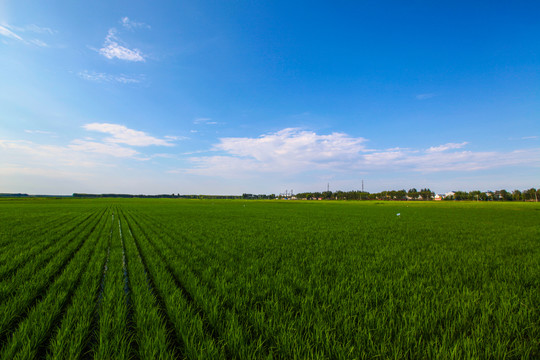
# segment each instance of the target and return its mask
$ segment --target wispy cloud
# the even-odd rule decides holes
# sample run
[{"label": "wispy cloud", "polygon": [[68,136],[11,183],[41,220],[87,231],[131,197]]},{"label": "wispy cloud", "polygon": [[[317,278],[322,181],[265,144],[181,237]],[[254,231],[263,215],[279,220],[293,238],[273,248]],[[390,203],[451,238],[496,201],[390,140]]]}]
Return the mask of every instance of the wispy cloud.
[{"label": "wispy cloud", "polygon": [[436,95],[432,93],[426,93],[424,94],[419,94],[414,97],[418,100],[424,100],[435,97]]},{"label": "wispy cloud", "polygon": [[105,142],[110,143],[120,143],[135,146],[148,146],[152,145],[161,146],[174,146],[172,139],[168,138],[162,139],[151,136],[142,131],[130,129],[123,125],[107,123],[90,123],[83,126],[84,129],[90,131],[95,131],[112,135],[111,137],[105,138]]},{"label": "wispy cloud", "polygon": [[108,143],[91,141],[81,140],[73,140],[68,147],[73,150],[81,152],[91,153],[95,153],[110,156],[122,158],[130,158],[135,156],[139,154],[139,152],[131,148],[121,146],[116,143]]},{"label": "wispy cloud", "polygon": [[101,82],[114,82],[124,84],[131,84],[140,83],[143,77],[142,75],[136,76],[122,74],[116,75],[84,70],[76,74],[81,78],[88,81]]},{"label": "wispy cloud", "polygon": [[165,138],[165,139],[173,141],[184,140],[189,139],[188,137],[184,136],[175,136],[167,135],[163,137]]},{"label": "wispy cloud", "polygon": [[37,46],[42,47],[49,47],[49,45],[43,41],[42,41],[38,39],[33,39],[29,40],[29,42]]},{"label": "wispy cloud", "polygon": [[40,27],[34,24],[23,26],[15,26],[4,23],[0,24],[0,36],[16,40],[28,45],[34,45],[40,47],[48,47],[48,44],[44,40],[33,38],[28,40],[28,37],[24,38],[17,33],[23,33],[46,34],[51,35],[57,32],[49,28],[44,27]]},{"label": "wispy cloud", "polygon": [[28,32],[40,34],[47,34],[52,35],[57,33],[57,31],[47,27],[42,27],[35,24],[28,24],[30,25],[21,26],[17,26],[9,25],[10,28],[16,31],[21,32]]},{"label": "wispy cloud", "polygon": [[[71,144],[66,146],[61,146],[35,143],[31,141],[13,140],[0,140],[0,150],[6,155],[5,159],[10,159],[11,162],[25,166],[40,168],[62,166],[90,167],[95,166],[103,164],[96,159],[88,156],[81,148],[71,147]],[[76,141],[73,145],[77,145]]]},{"label": "wispy cloud", "polygon": [[113,59],[116,58],[122,60],[136,62],[145,62],[145,57],[140,50],[136,49],[130,49],[126,47],[119,44],[120,39],[116,35],[116,29],[113,28],[109,30],[108,34],[105,39],[104,45],[99,51],[100,54],[109,59]]},{"label": "wispy cloud", "polygon": [[52,135],[56,134],[54,132],[39,130],[31,130],[27,129],[23,131],[27,132],[25,133],[36,134]]},{"label": "wispy cloud", "polygon": [[364,145],[367,140],[360,137],[352,137],[343,133],[333,133],[329,135],[319,135],[312,131],[305,131],[293,128],[288,128],[274,133],[266,134],[256,138],[223,138],[211,149],[215,152],[222,152],[213,156],[202,156],[189,158],[195,167],[184,171],[191,174],[235,178],[249,176],[258,176],[265,173],[272,173],[281,175],[318,172],[329,173],[350,173],[365,171],[409,171],[426,173],[445,171],[471,171],[506,166],[524,165],[540,166],[540,149],[529,149],[506,152],[476,152],[460,150],[468,143],[449,143],[431,147],[425,150],[396,148],[383,150],[367,149]]},{"label": "wispy cloud", "polygon": [[194,125],[195,124],[216,125],[218,123],[210,118],[198,118],[193,121]]},{"label": "wispy cloud", "polygon": [[26,41],[21,37],[9,29],[4,25],[5,26],[0,25],[0,35],[9,38],[13,39],[24,42]]},{"label": "wispy cloud", "polygon": [[427,153],[440,152],[441,152],[453,149],[458,149],[463,147],[469,143],[467,142],[462,142],[460,143],[449,143],[433,147],[428,148],[426,151]]},{"label": "wispy cloud", "polygon": [[539,138],[539,136],[526,136],[524,137],[520,138],[523,140],[535,140]]},{"label": "wispy cloud", "polygon": [[[102,123],[91,123],[83,126],[84,130],[101,132],[110,135],[102,139],[98,139],[87,137],[72,140],[64,145],[57,145],[43,144],[32,141],[22,140],[6,140],[0,139],[0,152],[4,155],[0,161],[0,165],[5,165],[7,159],[14,164],[20,164],[27,167],[45,168],[66,167],[86,167],[109,166],[111,159],[131,159],[141,161],[169,157],[173,155],[163,153],[155,154],[145,154],[134,148],[153,145],[169,147],[175,145],[171,142],[180,138],[169,136],[163,139],[157,138],[149,135],[144,132],[130,129],[122,125]],[[51,135],[55,133],[41,130],[25,130],[26,133]]]},{"label": "wispy cloud", "polygon": [[150,29],[151,28],[148,24],[141,22],[137,22],[132,20],[127,17],[123,17],[120,21],[121,25],[125,28],[129,30],[140,28]]}]

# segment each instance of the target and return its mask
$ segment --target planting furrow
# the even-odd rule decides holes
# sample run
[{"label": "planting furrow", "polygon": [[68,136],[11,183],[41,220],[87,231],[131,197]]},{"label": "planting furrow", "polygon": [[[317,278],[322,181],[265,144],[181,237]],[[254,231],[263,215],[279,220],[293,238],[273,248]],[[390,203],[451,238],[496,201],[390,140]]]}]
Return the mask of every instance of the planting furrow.
[{"label": "planting furrow", "polygon": [[137,344],[137,348],[135,352],[140,359],[172,359],[176,358],[173,349],[169,348],[168,343],[168,334],[165,323],[160,314],[157,300],[148,285],[149,281],[140,255],[135,245],[132,233],[126,219],[119,214],[119,218],[125,231],[120,230],[124,237],[124,243],[128,260],[127,263],[127,273],[129,273],[129,281],[130,297],[133,308],[133,316],[132,320],[135,331],[135,344]]},{"label": "planting furrow", "polygon": [[129,234],[141,265],[143,270],[147,288],[154,298],[154,302],[160,317],[163,320],[165,328],[165,332],[167,335],[167,340],[170,344],[169,348],[174,357],[176,358],[184,352],[182,342],[178,336],[174,336],[176,327],[171,318],[167,313],[167,302],[162,298],[161,294],[155,284],[152,276],[145,261],[141,255],[142,253],[140,248],[133,234],[131,224],[126,220]]},{"label": "planting furrow", "polygon": [[95,318],[100,290],[108,259],[111,237],[109,234],[105,234],[104,230],[109,223],[108,218],[110,214],[108,212],[105,216],[106,220],[100,236],[100,240],[95,253],[88,266],[88,270],[83,275],[80,286],[75,290],[71,304],[67,309],[60,326],[52,339],[47,352],[47,359],[60,359],[64,360],[81,358],[85,349],[89,348],[92,331],[92,326]]},{"label": "planting furrow", "polygon": [[109,262],[104,285],[103,295],[100,301],[98,315],[99,313],[97,342],[94,346],[93,353],[94,358],[99,359],[126,359],[130,357],[131,353],[132,337],[129,330],[128,321],[128,312],[127,295],[125,291],[125,286],[123,264],[123,249],[118,226],[116,221],[117,217],[114,213],[112,219],[112,238]]},{"label": "planting furrow", "polygon": [[6,275],[0,282],[0,302],[2,302],[10,293],[14,288],[34,276],[37,269],[43,268],[49,262],[65,249],[82,230],[84,230],[96,222],[100,214],[98,213],[94,213],[82,223],[81,223],[79,228],[74,228],[72,229],[56,242],[54,241],[59,238],[50,239],[45,242],[48,244],[53,243],[34,257],[33,261],[24,263],[18,268],[11,269],[12,266],[8,264],[4,269],[7,273],[12,272],[10,276]]},{"label": "planting furrow", "polygon": [[[0,266],[0,279],[4,282],[17,271],[24,271],[21,265],[26,264],[26,265],[39,263],[42,259],[46,260],[48,255],[53,256],[56,249],[61,249],[61,244],[70,240],[69,236],[73,234],[83,224],[91,219],[92,214],[72,224],[64,224],[64,226],[56,228],[52,231],[48,232],[42,236],[37,235],[32,237],[32,242],[29,242],[29,247],[14,245],[13,250],[1,255],[4,259],[4,264]],[[46,238],[45,235],[54,234]]]},{"label": "planting furrow", "polygon": [[[230,261],[223,259],[223,250],[221,258],[216,252],[222,251],[219,247],[211,248],[204,246],[208,241],[200,240],[191,242],[200,246],[191,246],[189,254],[183,251],[182,241],[175,241],[170,235],[173,231],[164,231],[161,225],[160,237],[173,253],[169,260],[185,278],[181,280],[185,285],[201,283],[192,287],[200,293],[202,286],[207,287],[208,296],[200,296],[201,300],[214,296],[220,304],[224,316],[234,319],[232,323],[242,324],[246,338],[250,342],[259,344],[255,347],[259,353],[276,352],[289,358],[291,349],[298,346],[290,342],[290,325],[299,330],[305,326],[297,321],[298,314],[305,313],[304,301],[294,294],[292,299],[290,289],[283,280],[293,279],[298,283],[301,279],[292,273],[295,269],[290,269],[286,278],[278,281],[276,276],[269,277],[264,276],[265,282],[256,285],[252,279],[239,280],[246,275],[230,268]],[[303,330],[307,335],[319,331],[308,324],[310,329]],[[213,259],[212,263],[205,263],[201,261],[193,261],[192,258],[199,259]],[[259,268],[272,268],[273,263],[267,265],[258,264]],[[160,249],[160,253],[167,254],[164,250]]]},{"label": "planting furrow", "polygon": [[94,261],[94,257],[99,256],[96,252],[96,245],[100,240],[105,221],[102,216],[99,224],[93,232],[89,233],[83,247],[76,253],[62,272],[49,287],[43,297],[28,313],[25,319],[21,321],[16,329],[2,350],[1,358],[34,358],[38,353],[40,346],[43,354],[46,352],[44,346],[51,334],[52,328],[61,316],[62,311],[70,304],[72,295],[74,291],[80,283],[81,275],[85,272],[90,261]]},{"label": "planting furrow", "polygon": [[99,274],[98,288],[95,305],[91,311],[89,324],[88,324],[90,333],[86,344],[81,352],[84,354],[84,359],[91,359],[93,350],[99,345],[99,327],[100,311],[109,267],[109,263],[113,238],[114,222],[114,213],[111,209],[111,217],[112,221],[110,221],[107,249],[104,263]]},{"label": "planting furrow", "polygon": [[[34,244],[35,240],[45,237],[49,234],[54,233],[66,225],[74,222],[74,220],[88,214],[79,214],[75,218],[71,215],[60,214],[56,216],[47,217],[47,221],[39,221],[43,219],[37,219],[31,222],[25,219],[25,221],[14,225],[11,221],[9,222],[10,226],[9,232],[4,229],[0,229],[0,253],[5,254],[9,252],[12,247],[19,247],[23,248],[30,247]],[[6,259],[10,257],[5,258],[2,256],[0,259],[0,264],[3,264]],[[27,225],[32,223],[32,227]]]},{"label": "planting furrow", "polygon": [[[294,274],[295,269],[289,269],[284,280],[281,275],[268,276],[264,274],[257,280],[246,276],[246,272],[239,271],[236,267],[231,268],[230,260],[223,259],[223,251],[220,258],[218,253],[222,250],[218,247],[214,248],[204,246],[192,247],[190,255],[185,253],[180,245],[181,241],[176,241],[171,237],[171,233],[160,232],[162,241],[172,253],[169,257],[171,263],[184,278],[183,282],[187,284],[200,284],[193,287],[199,291],[201,287],[206,286],[208,295],[200,295],[201,300],[210,296],[217,298],[223,313],[229,318],[234,318],[234,323],[241,324],[245,337],[250,342],[258,344],[256,348],[258,353],[257,357],[264,353],[279,350],[285,357],[287,346],[283,345],[284,341],[280,340],[279,332],[283,325],[294,323],[297,315],[302,312],[300,305],[293,307],[289,294],[290,286],[288,282],[294,279],[296,283],[300,283],[300,278]],[[257,268],[272,268],[272,261],[267,264],[261,262],[256,264]],[[199,261],[193,261],[192,258],[199,259],[212,259],[211,263]],[[285,328],[284,334],[290,333],[289,329]],[[245,268],[254,269],[253,264]],[[205,243],[202,239],[199,243]],[[159,250],[165,254],[164,250]]]},{"label": "planting furrow", "polygon": [[[246,317],[239,313],[236,308],[231,305],[236,299],[229,299],[235,293],[221,293],[208,287],[208,282],[201,282],[199,278],[193,274],[183,254],[176,252],[172,249],[174,245],[166,241],[162,232],[157,233],[150,224],[141,223],[145,230],[154,232],[154,236],[149,236],[150,241],[165,262],[179,284],[183,287],[190,297],[203,312],[208,320],[209,325],[219,333],[220,338],[225,344],[229,354],[235,357],[248,359],[265,357],[263,343],[264,337],[262,333],[253,333],[253,326],[245,323]],[[211,284],[215,281],[222,286],[219,279],[207,279]],[[220,286],[218,290],[224,287]]]},{"label": "planting furrow", "polygon": [[99,217],[93,221],[66,246],[64,250],[53,259],[43,268],[36,271],[34,276],[31,281],[24,282],[15,287],[10,293],[12,294],[0,307],[0,339],[4,340],[11,330],[22,317],[31,306],[40,300],[43,295],[43,291],[49,286],[70,261],[81,249],[88,238],[87,235],[95,229],[99,222]]},{"label": "planting furrow", "polygon": [[148,267],[148,272],[158,294],[163,301],[168,316],[174,327],[175,333],[182,342],[182,355],[190,359],[221,359],[225,357],[222,348],[206,330],[207,327],[201,317],[201,313],[197,309],[193,307],[193,303],[186,297],[186,293],[180,287],[161,257],[149,242],[147,237],[143,229],[131,219],[127,218],[130,226],[136,246],[140,249],[143,262]]}]

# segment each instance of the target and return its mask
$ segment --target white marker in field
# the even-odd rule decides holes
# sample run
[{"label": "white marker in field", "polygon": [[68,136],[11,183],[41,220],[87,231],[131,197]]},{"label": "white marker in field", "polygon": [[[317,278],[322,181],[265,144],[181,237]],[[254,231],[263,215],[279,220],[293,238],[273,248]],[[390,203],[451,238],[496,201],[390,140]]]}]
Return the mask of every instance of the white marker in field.
[{"label": "white marker in field", "polygon": [[395,214],[398,216],[400,216],[400,213]]}]

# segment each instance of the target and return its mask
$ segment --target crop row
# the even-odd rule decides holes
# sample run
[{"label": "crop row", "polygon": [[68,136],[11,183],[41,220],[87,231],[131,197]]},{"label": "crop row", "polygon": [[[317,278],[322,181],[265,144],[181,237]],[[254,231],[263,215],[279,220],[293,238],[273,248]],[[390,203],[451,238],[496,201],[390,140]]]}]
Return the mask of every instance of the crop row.
[{"label": "crop row", "polygon": [[[446,213],[425,212],[419,207],[403,211],[401,218],[396,218],[394,209],[345,205],[282,205],[278,203],[200,202],[166,203],[110,201],[84,208],[78,203],[74,211],[53,213],[47,229],[36,226],[35,238],[9,242],[9,254],[0,265],[0,358],[94,359],[175,359],[331,358],[340,359],[381,357],[390,358],[533,357],[538,354],[540,331],[537,312],[540,265],[534,255],[540,252],[531,235],[536,233],[533,213],[519,230],[499,212],[494,218],[506,225],[498,232],[464,227],[451,235],[429,222],[446,216],[449,225],[468,223],[450,208]],[[489,225],[490,218],[481,213],[476,216]],[[30,233],[30,226],[19,234]]]}]

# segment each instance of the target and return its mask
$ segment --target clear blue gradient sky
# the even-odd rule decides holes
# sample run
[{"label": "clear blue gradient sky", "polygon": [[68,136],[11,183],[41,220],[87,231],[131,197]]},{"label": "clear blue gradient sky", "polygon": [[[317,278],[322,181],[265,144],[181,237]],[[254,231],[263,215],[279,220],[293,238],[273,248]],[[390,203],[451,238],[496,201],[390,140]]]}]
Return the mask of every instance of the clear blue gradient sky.
[{"label": "clear blue gradient sky", "polygon": [[363,2],[273,1],[16,1],[0,1],[0,192],[67,194],[81,192],[242,194],[325,190],[328,181],[332,190],[359,190],[363,178],[368,192],[390,189],[430,187],[433,191],[519,189],[540,187],[540,2],[499,2],[367,1]]}]

